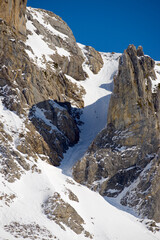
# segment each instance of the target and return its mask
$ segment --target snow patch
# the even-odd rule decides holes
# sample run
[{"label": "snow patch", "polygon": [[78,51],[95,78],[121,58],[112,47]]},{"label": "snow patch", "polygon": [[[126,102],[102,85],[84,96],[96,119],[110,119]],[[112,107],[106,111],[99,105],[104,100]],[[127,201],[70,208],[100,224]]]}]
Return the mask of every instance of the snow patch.
[{"label": "snow patch", "polygon": [[56,47],[58,55],[62,56],[63,57],[64,56],[69,58],[70,57],[70,53],[64,49],[62,48]]},{"label": "snow patch", "polygon": [[3,124],[3,128],[5,132],[11,136],[12,136],[13,140],[13,144],[15,147],[18,143],[19,139],[19,135],[22,131],[24,135],[27,131],[24,124],[24,119],[21,119],[17,114],[12,111],[11,111],[4,106],[2,102],[3,98],[4,97],[0,97],[0,117],[1,121]]},{"label": "snow patch", "polygon": [[32,33],[32,35],[29,34],[27,39],[26,41],[26,45],[30,46],[32,50],[33,51],[26,49],[26,51],[29,56],[38,66],[42,68],[46,68],[46,61],[52,61],[50,57],[50,55],[55,54],[55,51],[51,49],[43,39],[41,35],[36,34],[36,29],[33,25],[31,21],[27,21],[26,25],[27,29],[31,31]]},{"label": "snow patch", "polygon": [[159,87],[160,89],[160,62],[156,62],[155,67],[156,79],[155,80],[150,77],[150,79],[152,83],[152,91],[153,93],[157,91],[157,87]]}]

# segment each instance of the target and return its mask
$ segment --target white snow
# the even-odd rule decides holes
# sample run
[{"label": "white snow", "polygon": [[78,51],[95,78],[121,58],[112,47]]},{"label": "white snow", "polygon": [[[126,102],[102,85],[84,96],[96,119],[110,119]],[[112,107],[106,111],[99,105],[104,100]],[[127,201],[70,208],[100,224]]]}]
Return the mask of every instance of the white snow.
[{"label": "white snow", "polygon": [[[42,11],[39,11],[39,9],[28,7],[28,9],[34,18],[35,19],[49,31],[54,35],[58,36],[65,40],[67,37],[68,39],[68,36],[58,31],[49,24],[49,22],[45,22],[44,19],[44,15],[45,17],[46,13]],[[58,20],[54,17],[51,18],[54,19],[56,21]],[[63,22],[62,23],[63,25]]]},{"label": "white snow", "polygon": [[[43,212],[42,205],[46,200],[56,192],[60,194],[62,199],[70,204],[84,220],[84,229],[92,234],[94,240],[153,240],[160,239],[160,233],[152,234],[136,217],[109,204],[103,197],[87,188],[78,184],[70,177],[66,176],[63,172],[71,175],[70,168],[74,162],[83,155],[88,146],[99,130],[106,125],[107,109],[112,88],[113,73],[117,72],[119,54],[115,55],[107,54],[103,54],[104,66],[96,76],[90,72],[89,67],[86,68],[89,77],[86,81],[78,83],[83,86],[90,97],[85,96],[85,106],[82,117],[84,124],[81,128],[81,135],[80,142],[74,147],[69,149],[65,156],[65,160],[62,164],[62,169],[54,167],[43,161],[39,158],[36,163],[42,174],[40,174],[29,171],[22,175],[21,179],[13,183],[5,182],[0,174],[0,193],[15,194],[16,198],[7,206],[4,201],[1,201],[0,222],[0,239],[6,239],[13,240],[18,239],[4,230],[4,226],[13,222],[17,222],[21,224],[38,224],[42,229],[44,227],[60,240],[81,240],[90,239],[85,237],[83,232],[79,235],[75,234],[70,228],[64,225],[66,231],[62,230],[55,222],[48,219]],[[14,113],[5,109],[0,100],[0,109],[1,119],[5,121],[5,131],[12,135],[12,130],[16,132],[23,128],[23,121]],[[70,201],[68,194],[68,190],[71,190],[78,198],[80,202]],[[43,111],[36,109],[37,113],[41,118],[45,118]],[[30,158],[30,164],[35,164],[34,159]],[[64,109],[52,101],[50,101],[57,107]],[[22,240],[23,237],[17,238]],[[69,168],[65,167],[69,164]],[[43,238],[41,235],[39,239]],[[95,100],[92,96],[93,93]],[[44,157],[41,155],[38,157]],[[73,81],[74,79],[69,79]]]},{"label": "white snow", "polygon": [[157,87],[159,86],[160,88],[160,62],[156,61],[155,64],[156,62],[155,66],[156,80],[155,80],[151,78],[150,79],[152,83],[152,92],[156,92]]},{"label": "white snow", "polygon": [[[31,46],[32,51],[31,51],[27,49],[26,51],[31,59],[33,59],[33,60],[38,66],[42,68],[46,68],[45,61],[43,60],[51,61],[50,55],[54,54],[56,52],[50,48],[49,47],[45,41],[43,40],[42,36],[38,35],[35,31],[36,29],[33,25],[31,21],[27,21],[26,25],[27,29],[31,31],[32,33],[32,35],[28,35],[28,37],[26,41],[26,45]],[[33,54],[32,52],[33,50]]]},{"label": "white snow", "polygon": [[18,144],[19,134],[20,132],[26,133],[26,129],[24,124],[24,120],[20,118],[17,114],[12,111],[8,110],[3,104],[2,102],[3,98],[1,96],[0,98],[0,119],[2,124],[3,122],[3,128],[5,132],[11,136],[12,136],[13,142],[13,147],[17,145]]},{"label": "white snow", "polygon": [[63,58],[63,56],[70,57],[70,53],[64,49],[62,48],[56,47],[58,55],[62,56]]},{"label": "white snow", "polygon": [[[64,156],[64,160],[62,162],[61,167],[64,173],[71,176],[72,167],[76,161],[80,159],[84,154],[93,140],[96,136],[105,126],[107,122],[107,112],[109,104],[109,101],[113,86],[113,77],[116,73],[118,69],[118,62],[120,54],[102,53],[102,57],[104,62],[104,66],[103,67],[98,74],[93,74],[87,65],[84,62],[83,68],[87,73],[89,77],[85,81],[81,81],[77,83],[72,77],[66,77],[74,83],[76,82],[79,86],[83,86],[87,94],[84,97],[84,101],[85,105],[81,119],[85,123],[80,127],[81,133],[79,142],[74,147],[70,148]],[[84,46],[81,44],[78,46],[84,51]]]}]

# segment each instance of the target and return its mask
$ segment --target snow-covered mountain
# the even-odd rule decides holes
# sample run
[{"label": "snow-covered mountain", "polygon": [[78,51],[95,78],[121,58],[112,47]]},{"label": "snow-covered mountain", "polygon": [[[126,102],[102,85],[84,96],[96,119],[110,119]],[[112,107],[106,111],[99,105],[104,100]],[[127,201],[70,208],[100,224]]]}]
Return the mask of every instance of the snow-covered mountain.
[{"label": "snow-covered mountain", "polygon": [[[75,181],[72,175],[72,170],[75,165],[84,155],[99,132],[106,128],[108,111],[110,99],[114,86],[113,80],[118,72],[120,53],[100,53],[91,47],[85,46],[76,42],[72,32],[67,25],[61,18],[50,12],[29,7],[26,11],[26,30],[23,25],[12,26],[8,20],[3,17],[0,23],[1,48],[0,63],[0,155],[0,180],[0,240],[27,239],[38,239],[81,240],[85,239],[104,240],[136,240],[149,240],[160,239],[160,225],[151,219],[141,219],[131,207],[121,205],[118,196],[113,203],[113,199],[101,196],[97,191],[93,191]],[[155,68],[157,80],[153,81],[155,90],[160,82],[160,67],[157,61]],[[97,180],[96,184],[102,184],[106,176],[101,176],[100,180]],[[6,10],[11,1],[2,6]],[[24,10],[25,1],[20,1]]]}]

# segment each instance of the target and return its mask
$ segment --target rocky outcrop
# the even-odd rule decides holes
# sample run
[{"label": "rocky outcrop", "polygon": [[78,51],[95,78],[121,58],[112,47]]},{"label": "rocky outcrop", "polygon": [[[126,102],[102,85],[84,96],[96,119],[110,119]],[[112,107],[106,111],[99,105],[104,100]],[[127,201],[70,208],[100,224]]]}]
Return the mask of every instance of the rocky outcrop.
[{"label": "rocky outcrop", "polygon": [[[66,74],[72,77],[77,80],[83,80],[88,76],[85,72],[82,67],[82,63],[84,62],[84,59],[81,51],[77,44],[75,39],[71,30],[65,22],[59,17],[53,13],[48,11],[28,8],[27,11],[27,17],[28,21],[27,22],[32,24],[34,26],[36,34],[40,35],[46,43],[47,43],[51,50],[51,54],[50,56],[52,63],[51,65],[53,65],[53,61],[55,66],[65,74]],[[43,19],[43,21],[39,21],[38,16],[39,13]],[[28,32],[28,36],[33,34],[29,30]],[[49,65],[48,61],[47,64]]]},{"label": "rocky outcrop", "polygon": [[[51,163],[54,165],[59,165],[61,160],[63,157],[63,153],[67,150],[69,146],[72,146],[78,142],[79,138],[79,130],[77,126],[76,121],[75,110],[72,109],[70,103],[59,103],[52,100],[48,100],[48,101],[41,102],[35,105],[30,109],[29,118],[43,138],[48,145],[50,150],[50,155],[49,153]],[[76,112],[77,112],[78,115],[78,109]]]},{"label": "rocky outcrop", "polygon": [[42,206],[44,213],[50,220],[54,220],[61,228],[65,230],[64,224],[77,234],[80,234],[84,232],[84,235],[89,238],[92,239],[92,237],[90,233],[84,230],[83,223],[84,225],[84,221],[81,217],[71,205],[65,202],[64,202],[59,193],[55,192],[53,196],[49,197]]},{"label": "rocky outcrop", "polygon": [[25,224],[16,222],[12,222],[9,224],[4,226],[5,231],[10,233],[13,237],[18,238],[22,238],[27,239],[27,238],[32,240],[37,239],[49,240],[50,239],[55,239],[59,240],[59,238],[58,238],[54,235],[46,228],[34,222],[35,223],[29,224]]},{"label": "rocky outcrop", "polygon": [[150,57],[146,56],[137,57],[137,53],[134,46],[130,45],[123,55],[120,61],[118,76],[114,79],[114,91],[110,103],[108,117],[108,125],[112,125],[117,130],[123,131],[127,129],[131,132],[133,132],[134,136],[128,137],[126,141],[122,139],[121,144],[131,146],[136,145],[140,145],[150,152],[156,152],[158,145],[159,133],[158,129],[159,127],[159,123],[155,111],[154,103],[152,95],[151,82],[150,78],[155,78],[154,66],[155,64],[153,60]]},{"label": "rocky outcrop", "polygon": [[[13,25],[22,23],[18,19],[18,11],[24,11],[23,16],[25,15],[25,9],[26,1],[21,2],[15,1],[15,7],[9,0],[6,4],[4,0],[1,5],[7,18],[3,15],[0,24],[0,94],[2,104],[9,110],[17,114],[22,121],[27,131],[19,131],[14,150],[11,146],[14,141],[13,137],[5,132],[3,123],[0,128],[1,130],[0,140],[3,144],[1,151],[2,155],[1,160],[1,167],[0,171],[8,182],[13,182],[21,177],[24,171],[29,171],[32,167],[23,155],[27,154],[28,158],[33,157],[37,160],[37,154],[54,165],[59,165],[64,153],[67,149],[78,141],[79,137],[79,131],[77,126],[80,112],[76,110],[84,107],[83,97],[85,90],[76,84],[76,80],[84,80],[87,75],[83,69],[82,65],[85,59],[81,50],[77,44],[72,32],[64,21],[53,13],[43,10],[27,8],[27,36],[17,33],[20,29],[20,25]],[[33,44],[35,35],[37,39],[46,45],[50,54],[43,57],[37,60],[43,63],[40,67],[36,61],[37,57],[34,51],[34,45],[30,44],[29,40],[33,35]],[[43,119],[36,116],[35,113],[37,109],[44,114]],[[95,58],[100,58],[97,52],[93,49]],[[54,100],[54,105],[59,106],[59,110],[49,103]],[[7,13],[12,5],[11,15]],[[68,76],[75,78],[74,82],[70,80]],[[92,61],[91,66],[95,64],[92,56]],[[72,103],[76,108],[71,108]],[[12,19],[17,16],[17,20]],[[32,55],[34,59],[29,56]]]},{"label": "rocky outcrop", "polygon": [[26,7],[27,0],[0,0],[0,18],[6,21],[6,23],[10,26],[15,28],[17,32],[19,32],[25,35],[26,33],[26,21],[25,17]]},{"label": "rocky outcrop", "polygon": [[86,46],[84,49],[86,50],[84,52],[87,59],[86,64],[88,64],[90,66],[90,70],[95,74],[97,74],[99,72],[103,65],[103,60],[101,54],[95,50],[95,49],[90,46]]},{"label": "rocky outcrop", "polygon": [[[156,78],[154,70],[154,61],[149,57],[144,55],[141,46],[137,50],[132,44],[124,52],[119,63],[119,70],[117,75],[114,79],[114,90],[110,102],[108,114],[107,127],[98,135],[89,148],[85,156],[73,167],[73,173],[75,180],[90,187],[91,188],[100,192],[100,194],[111,197],[116,197],[121,193],[123,197],[122,204],[132,206],[136,210],[138,214],[160,221],[160,217],[158,212],[160,195],[155,180],[159,182],[157,178],[159,170],[159,157],[158,152],[159,146],[160,128],[158,114],[160,110],[158,106],[159,98],[157,92],[153,98],[152,87],[152,82]],[[125,187],[130,188],[127,194],[123,193]],[[135,180],[137,183],[136,187],[131,187]],[[155,174],[155,168],[158,172]]]},{"label": "rocky outcrop", "polygon": [[[36,34],[40,36],[43,40],[49,47],[51,49],[50,58],[51,61],[47,61],[47,68],[53,66],[53,62],[55,67],[63,72],[63,73],[68,75],[77,80],[85,80],[87,77],[87,73],[83,69],[83,64],[85,60],[85,55],[84,57],[81,50],[79,47],[71,30],[65,22],[59,17],[53,13],[44,10],[27,8],[27,19],[28,39],[32,38],[32,35]],[[101,55],[94,48],[90,47],[86,47],[86,52],[88,64],[89,64],[91,69],[94,73],[98,73],[103,65],[103,61]],[[34,52],[31,45],[29,49],[29,46],[27,51]],[[33,29],[34,27],[34,31],[29,31],[31,30],[30,26],[31,24]],[[41,16],[41,20],[37,17],[40,15]],[[40,59],[43,63],[44,58]],[[29,42],[27,40],[26,44]],[[36,58],[35,61],[36,63]]]}]

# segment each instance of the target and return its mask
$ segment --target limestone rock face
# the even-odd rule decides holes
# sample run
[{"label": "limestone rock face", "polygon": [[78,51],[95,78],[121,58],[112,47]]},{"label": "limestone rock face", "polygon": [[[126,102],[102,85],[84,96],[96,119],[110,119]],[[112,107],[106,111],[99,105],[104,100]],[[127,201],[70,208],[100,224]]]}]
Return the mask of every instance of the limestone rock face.
[{"label": "limestone rock face", "polygon": [[[25,36],[25,11],[26,1],[7,1],[0,1],[0,56],[0,174],[2,179],[1,184],[0,200],[8,207],[15,203],[10,212],[14,209],[18,210],[17,216],[22,214],[18,204],[18,199],[23,195],[23,199],[28,199],[29,192],[33,193],[35,213],[39,213],[42,218],[39,223],[27,221],[21,222],[12,218],[2,227],[14,237],[18,237],[34,239],[39,238],[39,233],[43,239],[52,239],[57,237],[51,233],[52,229],[50,224],[49,230],[39,224],[44,222],[46,227],[50,220],[54,227],[57,223],[63,230],[67,229],[74,234],[81,234],[88,239],[94,237],[87,231],[87,221],[95,225],[97,220],[82,213],[80,206],[85,206],[80,195],[69,185],[77,185],[69,178],[59,179],[61,170],[49,165],[59,166],[65,152],[79,141],[79,131],[81,109],[84,105],[83,98],[85,91],[78,81],[86,79],[87,75],[84,69],[88,65],[93,73],[97,74],[103,66],[102,56],[92,47],[78,45],[71,30],[63,20],[51,12],[29,8],[27,8],[26,18],[27,22],[27,30]],[[108,119],[108,126],[98,135],[81,161],[74,167],[73,174],[77,181],[84,184],[106,196],[115,197],[121,195],[121,203],[133,208],[140,214],[159,221],[160,196],[159,185],[160,166],[158,149],[159,143],[160,99],[159,88],[152,92],[152,83],[156,77],[154,70],[154,62],[151,58],[144,56],[141,46],[136,50],[134,46],[130,46],[124,53],[120,61],[119,71],[115,79],[114,93],[111,98]],[[21,194],[22,187],[25,186],[25,194]],[[30,192],[33,181],[35,185]],[[129,187],[127,191],[123,192],[125,187]],[[20,182],[23,174],[24,181]],[[61,195],[56,191],[62,191]],[[16,185],[18,190],[16,195]]]},{"label": "limestone rock face", "polygon": [[26,22],[25,18],[26,6],[27,0],[0,0],[0,18],[7,22],[7,24],[8,24],[13,27],[19,32],[23,34],[27,33],[26,32]]},{"label": "limestone rock face", "polygon": [[[0,22],[0,98],[1,96],[0,102],[11,114],[14,113],[15,118],[23,122],[22,129],[16,130],[17,138],[15,148],[10,147],[14,141],[14,135],[10,133],[6,133],[4,128],[6,123],[1,120],[0,127],[1,131],[0,140],[3,146],[0,152],[4,154],[1,158],[1,166],[0,171],[6,180],[13,182],[17,179],[19,179],[24,172],[30,170],[39,172],[37,166],[28,163],[26,158],[22,155],[27,154],[28,158],[32,157],[37,160],[37,155],[42,156],[43,154],[43,159],[55,165],[59,165],[60,162],[66,149],[76,143],[79,137],[79,131],[75,119],[80,115],[75,110],[84,106],[82,98],[85,93],[84,89],[79,87],[76,83],[72,83],[65,75],[61,67],[57,66],[53,60],[51,63],[52,67],[41,68],[34,63],[30,58],[27,53],[26,39],[24,35],[18,34],[13,27],[9,25],[6,21],[2,20]],[[33,108],[40,105],[41,109],[48,110],[48,114],[46,118],[48,124],[33,117],[31,122],[28,118],[34,113]],[[68,39],[71,38],[70,49],[71,47],[73,36],[67,25],[60,24],[57,20],[57,29],[61,29],[61,31],[68,34]],[[58,111],[53,106],[49,107],[50,100],[59,102],[66,107],[60,106],[63,110]],[[57,129],[50,134],[51,124]],[[73,103],[76,109],[72,110],[69,103]],[[42,125],[44,134],[39,130]],[[81,61],[78,69],[82,68]],[[46,12],[46,16],[53,15]],[[82,55],[80,48],[78,53]],[[52,146],[49,140],[52,140]],[[52,39],[54,39],[54,35],[52,35]],[[27,128],[27,131],[22,130]],[[49,112],[51,109],[52,113]]]},{"label": "limestone rock face", "polygon": [[72,109],[69,103],[59,103],[52,101],[54,100],[50,100],[48,101],[41,102],[37,104],[36,104],[30,109],[29,118],[50,148],[50,154],[51,161],[53,165],[59,165],[60,162],[63,157],[63,153],[67,150],[69,146],[72,146],[79,141],[79,130],[76,123]]},{"label": "limestone rock face", "polygon": [[[159,208],[159,204],[160,196],[158,188],[156,187],[159,182],[158,178],[159,174],[159,143],[160,138],[159,111],[159,98],[158,89],[152,94],[152,83],[156,77],[154,70],[155,62],[149,57],[144,55],[141,47],[137,49],[131,44],[120,58],[118,74],[114,79],[114,90],[110,100],[108,115],[107,126],[96,138],[91,145],[83,158],[74,166],[73,171],[74,178],[80,183],[84,184],[95,190],[97,190],[103,195],[110,197],[115,197],[121,194],[121,203],[133,207],[138,214],[160,221]],[[128,187],[128,192],[123,191],[125,187]],[[154,181],[158,181],[157,185]],[[158,173],[154,175],[155,171]]]},{"label": "limestone rock face", "polygon": [[[134,145],[141,145],[141,147],[145,147],[147,144],[148,151],[154,152],[153,148],[157,149],[158,143],[159,133],[158,129],[159,127],[159,123],[155,111],[151,88],[151,82],[150,77],[155,78],[154,66],[154,62],[151,58],[147,56],[137,57],[137,53],[135,47],[131,45],[124,53],[120,61],[118,76],[114,79],[114,90],[110,103],[108,117],[108,125],[112,125],[117,130],[123,131],[127,129],[134,133],[134,137],[132,136],[127,138],[127,145],[133,146]],[[125,140],[122,140],[122,144],[125,144]]]}]

